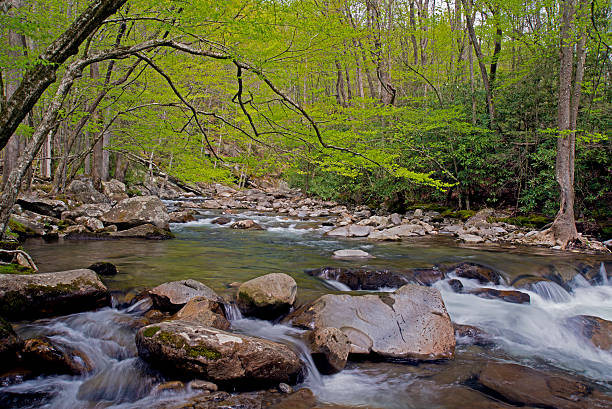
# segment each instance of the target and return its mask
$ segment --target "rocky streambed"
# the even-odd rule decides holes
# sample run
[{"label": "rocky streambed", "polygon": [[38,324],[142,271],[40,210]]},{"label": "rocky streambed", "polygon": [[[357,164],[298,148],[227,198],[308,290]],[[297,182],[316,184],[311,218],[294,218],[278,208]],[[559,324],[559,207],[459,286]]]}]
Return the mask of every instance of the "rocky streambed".
[{"label": "rocky streambed", "polygon": [[[167,227],[162,213],[159,229],[171,229],[175,240],[147,241],[130,238],[91,240],[110,233],[88,229],[87,241],[68,236],[55,241],[31,239],[24,244],[42,271],[31,276],[0,275],[0,303],[12,324],[3,324],[0,402],[5,407],[219,407],[262,408],[367,407],[371,408],[474,407],[611,407],[612,288],[609,284],[610,257],[527,249],[476,248],[459,244],[454,235],[417,233],[392,242],[329,234],[346,226],[348,231],[370,226],[369,234],[395,228],[390,224],[370,225],[380,216],[362,214],[343,226],[342,213],[317,214],[319,203],[302,204],[304,197],[278,197],[258,211],[261,200],[252,200],[253,193],[219,190],[215,207],[202,198],[173,199],[163,204],[169,211]],[[119,233],[148,223],[156,218],[129,216],[145,206],[141,203],[120,215],[125,222],[113,222]],[[394,227],[417,225],[413,213],[408,224],[401,221]],[[15,300],[28,300],[35,308],[26,309]],[[221,196],[240,205],[220,204]],[[355,250],[369,254],[370,258],[355,257]]]}]

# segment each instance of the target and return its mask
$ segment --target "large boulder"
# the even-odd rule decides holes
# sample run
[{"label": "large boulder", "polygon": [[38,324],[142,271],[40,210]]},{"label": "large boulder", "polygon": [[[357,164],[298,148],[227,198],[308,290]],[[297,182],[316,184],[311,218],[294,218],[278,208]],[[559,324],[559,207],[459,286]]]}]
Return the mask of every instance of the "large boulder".
[{"label": "large boulder", "polygon": [[498,272],[488,267],[479,264],[467,262],[463,262],[446,268],[448,273],[453,273],[459,277],[477,280],[479,282],[483,284],[491,283],[496,285],[503,284],[505,281],[502,275]]},{"label": "large boulder", "polygon": [[237,303],[243,314],[263,318],[274,318],[287,312],[294,303],[297,292],[297,285],[295,281],[291,276],[281,273],[271,273],[253,279],[241,284],[238,290]]},{"label": "large boulder", "polygon": [[77,201],[86,204],[90,204],[109,203],[109,198],[95,189],[92,180],[87,178],[77,179],[72,181],[65,191],[67,195]]},{"label": "large boulder", "polygon": [[304,271],[310,275],[324,279],[337,281],[346,285],[353,290],[378,290],[382,288],[398,288],[410,282],[409,278],[401,273],[385,269],[377,270],[362,268],[328,267],[318,269],[308,270]]},{"label": "large boulder", "polygon": [[328,294],[298,309],[286,319],[299,327],[310,329],[333,327],[340,329],[351,341],[351,353],[360,354],[374,353],[386,357],[428,360],[450,358],[454,357],[455,339],[453,327],[438,289],[409,284],[392,293],[383,293],[354,296]]},{"label": "large boulder", "polygon": [[39,214],[53,217],[60,218],[62,213],[68,209],[67,205],[63,201],[43,198],[25,196],[18,198],[17,202],[24,210],[28,210]]},{"label": "large boulder", "polygon": [[164,311],[175,313],[185,306],[191,299],[198,297],[203,297],[222,304],[223,300],[214,291],[202,283],[192,279],[184,280],[164,283],[156,287],[149,291],[149,295],[155,308]]},{"label": "large boulder", "polygon": [[206,297],[198,296],[190,300],[174,315],[174,319],[193,322],[203,326],[226,330],[230,328],[230,324],[225,315],[223,304],[219,302]]},{"label": "large boulder", "polygon": [[520,291],[514,290],[501,290],[489,288],[479,288],[468,291],[470,293],[486,299],[497,299],[508,302],[512,303],[521,304],[529,304],[531,300],[528,294]]},{"label": "large boulder", "polygon": [[612,398],[603,394],[587,383],[570,377],[553,375],[546,372],[515,364],[491,362],[487,364],[477,376],[477,382],[487,390],[506,401],[514,404],[550,408],[580,409],[612,408]]},{"label": "large boulder", "polygon": [[110,294],[108,290],[100,280],[94,271],[87,269],[79,269],[59,272],[25,275],[6,275],[0,274],[0,314],[8,319],[33,319],[41,317],[74,313],[110,305]]},{"label": "large boulder", "polygon": [[75,220],[80,217],[87,217],[98,218],[111,209],[111,205],[107,203],[100,203],[98,204],[84,204],[72,210],[62,212],[61,217],[62,220],[66,220],[68,219]]},{"label": "large boulder", "polygon": [[25,366],[34,368],[38,373],[59,374],[80,375],[88,372],[93,369],[93,365],[89,358],[81,352],[73,349],[54,344],[50,339],[44,339],[33,338],[25,341],[22,351],[23,359]]},{"label": "large boulder", "polygon": [[116,179],[112,179],[107,182],[102,182],[102,189],[104,194],[113,201],[120,201],[128,198],[128,196],[125,184],[120,181]]},{"label": "large boulder", "polygon": [[285,345],[258,338],[234,334],[184,321],[176,320],[147,326],[140,329],[136,337],[136,343],[140,357],[167,372],[185,377],[189,376],[235,387],[256,388],[265,385],[276,385],[281,382],[293,383],[302,369],[302,363],[296,354]]},{"label": "large boulder", "polygon": [[107,225],[116,225],[119,230],[123,230],[138,226],[145,224],[152,224],[161,229],[169,230],[169,215],[165,206],[161,200],[155,196],[140,196],[123,200],[117,204],[109,211],[102,215],[100,219]]},{"label": "large boulder", "polygon": [[313,360],[320,372],[326,374],[331,374],[339,372],[343,370],[346,364],[350,349],[351,344],[348,338],[340,329],[330,327],[318,328],[308,333],[308,340]]}]

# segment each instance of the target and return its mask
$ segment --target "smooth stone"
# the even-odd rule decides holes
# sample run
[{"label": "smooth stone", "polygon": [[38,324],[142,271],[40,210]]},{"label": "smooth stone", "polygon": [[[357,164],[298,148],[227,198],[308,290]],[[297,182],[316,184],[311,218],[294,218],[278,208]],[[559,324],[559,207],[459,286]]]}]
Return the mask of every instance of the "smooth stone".
[{"label": "smooth stone", "polygon": [[497,299],[508,302],[512,303],[521,304],[530,304],[530,296],[527,294],[519,291],[513,290],[500,290],[489,288],[479,288],[468,291],[470,292],[467,293],[475,295],[482,298],[491,299]]},{"label": "smooth stone", "polygon": [[223,300],[211,289],[202,283],[192,279],[183,280],[164,283],[156,287],[149,291],[149,295],[153,303],[154,307],[162,311],[177,312],[187,304],[192,299],[199,297],[203,297],[222,304]]},{"label": "smooth stone", "polygon": [[238,289],[237,304],[243,314],[264,318],[275,318],[289,311],[295,300],[297,292],[297,284],[291,276],[281,273],[271,273],[252,279],[241,284]]},{"label": "smooth stone", "polygon": [[356,249],[344,249],[342,250],[338,250],[334,251],[333,256],[333,258],[373,258],[375,257],[366,252],[362,250]]},{"label": "smooth stone", "polygon": [[351,347],[351,344],[348,338],[340,329],[332,327],[327,327],[323,328],[318,328],[312,331],[308,335],[308,340],[313,360],[320,372],[324,374],[333,374],[342,371],[346,364]]},{"label": "smooth stone", "polygon": [[158,228],[164,230],[169,230],[169,222],[170,218],[165,205],[157,196],[139,196],[125,199],[116,204],[111,210],[103,214],[100,218],[106,226],[113,224],[117,226],[119,230],[124,230],[146,224],[153,224]]},{"label": "smooth stone", "polygon": [[194,322],[200,325],[225,330],[230,329],[230,322],[226,319],[223,306],[220,302],[204,297],[196,297],[189,300],[173,317],[173,319],[177,319]]},{"label": "smooth stone", "polygon": [[252,220],[240,220],[229,226],[233,229],[250,230],[263,230],[263,229],[259,224]]}]

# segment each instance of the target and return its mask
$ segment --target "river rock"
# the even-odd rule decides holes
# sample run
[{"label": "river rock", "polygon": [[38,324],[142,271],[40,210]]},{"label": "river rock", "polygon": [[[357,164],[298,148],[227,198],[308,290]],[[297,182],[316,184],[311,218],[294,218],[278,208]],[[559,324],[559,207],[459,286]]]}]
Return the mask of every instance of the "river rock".
[{"label": "river rock", "polygon": [[167,230],[158,227],[150,223],[146,223],[135,227],[130,228],[126,230],[118,231],[114,231],[110,233],[110,236],[116,238],[133,238],[153,240],[165,240],[175,238],[174,234]]},{"label": "river rock", "polygon": [[92,270],[98,274],[98,275],[107,276],[113,276],[117,274],[118,272],[117,267],[113,264],[109,262],[97,262],[92,264],[87,268],[91,270]]},{"label": "river rock", "polygon": [[568,319],[568,323],[575,328],[577,327],[580,333],[596,347],[605,351],[612,349],[612,322],[603,319],[595,316],[579,315]]},{"label": "river rock", "polygon": [[237,304],[243,314],[265,318],[275,318],[289,311],[295,300],[297,292],[297,285],[295,281],[291,276],[281,273],[271,273],[253,279],[241,284],[238,289]]},{"label": "river rock", "polygon": [[92,180],[88,178],[74,179],[66,189],[66,194],[75,200],[82,203],[87,204],[109,203],[109,198],[95,189]]},{"label": "river rock", "polygon": [[61,217],[62,212],[68,210],[68,206],[63,201],[36,197],[34,196],[25,196],[18,198],[17,202],[24,210],[28,210],[39,214],[57,218]]},{"label": "river rock", "polygon": [[156,287],[149,291],[149,296],[153,302],[154,308],[164,311],[175,313],[185,306],[191,299],[198,297],[203,297],[215,302],[221,303],[224,301],[214,291],[202,283],[192,279],[164,283]]},{"label": "river rock", "polygon": [[6,321],[0,316],[0,360],[4,363],[12,361],[16,359],[18,351],[21,349],[22,342],[13,329],[10,323]]},{"label": "river rock", "polygon": [[258,338],[235,334],[178,320],[162,322],[139,329],[135,342],[140,357],[163,370],[183,376],[190,376],[235,387],[255,388],[264,385],[275,385],[281,382],[293,383],[302,369],[302,363],[295,353],[285,345]]},{"label": "river rock", "polygon": [[189,381],[188,387],[193,390],[202,390],[207,391],[214,392],[218,390],[218,385],[212,382],[197,379],[190,382]]},{"label": "river rock", "polygon": [[105,195],[113,201],[118,202],[122,200],[126,199],[130,196],[128,196],[125,184],[120,181],[116,179],[112,179],[107,182],[102,181],[102,190]]},{"label": "river rock", "polygon": [[102,215],[101,218],[105,225],[115,224],[119,230],[123,230],[149,223],[154,225],[160,229],[169,230],[169,216],[166,208],[162,201],[156,196],[140,196],[123,200],[115,205],[110,211]]},{"label": "river rock", "polygon": [[334,280],[346,285],[352,290],[378,290],[382,288],[398,288],[410,282],[409,278],[402,273],[384,269],[376,270],[365,268],[326,267],[325,267],[324,268],[307,270],[304,271],[309,275],[327,280]]},{"label": "river rock", "polygon": [[75,222],[80,224],[88,228],[90,231],[95,232],[103,229],[105,227],[104,226],[103,222],[98,219],[91,217],[82,216],[75,219]]},{"label": "river rock", "polygon": [[392,293],[369,294],[356,296],[329,294],[303,306],[291,314],[286,320],[299,327],[310,329],[333,327],[340,329],[351,341],[351,353],[362,354],[374,353],[382,356],[426,360],[450,358],[454,357],[455,339],[453,327],[439,291],[433,288],[409,284]]},{"label": "river rock", "polygon": [[425,234],[425,229],[419,224],[403,224],[384,230],[383,231],[386,235],[391,236],[395,235],[401,237],[409,237],[423,235]]},{"label": "river rock", "polygon": [[347,226],[342,226],[331,230],[326,233],[327,236],[336,237],[349,237],[349,227]]},{"label": "river rock", "polygon": [[230,322],[226,319],[223,307],[223,305],[219,302],[206,297],[199,296],[191,299],[173,316],[173,319],[194,322],[200,325],[225,330],[230,329]]},{"label": "river rock", "polygon": [[[471,325],[459,324],[453,323],[456,338],[458,343],[469,344],[473,344],[483,346],[489,346],[493,343],[491,339],[491,336],[481,329],[477,327]],[[468,342],[465,341],[467,338]]]},{"label": "river rock", "polygon": [[240,220],[231,225],[232,230],[233,229],[242,229],[259,230],[263,230],[263,228],[257,223],[253,220],[247,219],[249,220]]},{"label": "river rock", "polygon": [[42,339],[34,338],[25,340],[22,352],[22,356],[26,366],[31,367],[40,373],[79,375],[89,372],[93,369],[93,365],[89,358],[81,352],[70,348],[67,348],[56,345],[49,339]]},{"label": "river rock", "polygon": [[512,303],[521,304],[530,304],[530,296],[527,294],[520,291],[512,290],[500,290],[489,288],[479,288],[468,291],[470,292],[467,293],[476,295],[479,297],[489,299],[497,299]]},{"label": "river rock", "polygon": [[484,209],[479,211],[471,217],[464,223],[466,228],[472,227],[481,228],[487,228],[491,226],[491,223],[488,222],[488,218],[492,217],[494,214],[494,209]]},{"label": "river rock", "polygon": [[466,243],[471,244],[475,244],[484,242],[486,240],[482,237],[477,235],[471,234],[459,234],[458,239]]},{"label": "river rock", "polygon": [[362,250],[356,249],[341,249],[343,250],[338,250],[334,251],[333,256],[333,258],[339,258],[337,259],[346,258],[373,258],[375,257],[366,252]]},{"label": "river rock", "polygon": [[229,223],[233,220],[231,218],[223,216],[215,218],[210,222],[213,224],[224,225]]},{"label": "river rock", "polygon": [[196,213],[194,210],[190,209],[187,210],[179,211],[169,213],[169,219],[170,223],[185,223],[189,222],[194,221],[196,220],[194,216]]},{"label": "river rock", "polygon": [[370,233],[368,237],[369,240],[388,241],[398,241],[402,239],[396,234],[389,233],[389,231],[387,230],[375,230]]},{"label": "river rock", "polygon": [[75,220],[79,217],[91,217],[98,218],[111,209],[111,205],[107,203],[100,203],[98,204],[84,204],[72,210],[62,212],[61,216],[61,220]]},{"label": "river rock", "polygon": [[494,270],[488,267],[473,263],[463,262],[445,269],[447,273],[453,273],[459,277],[474,279],[483,284],[491,283],[496,285],[503,284],[504,280],[501,274]]},{"label": "river rock", "polygon": [[323,328],[318,328],[312,331],[308,335],[308,340],[313,360],[320,372],[324,374],[331,374],[339,372],[343,370],[346,364],[349,352],[351,348],[351,344],[348,338],[340,329],[332,327],[327,327]]},{"label": "river rock", "polygon": [[23,275],[0,275],[0,315],[10,319],[32,319],[49,316],[80,312],[105,306],[110,305],[110,295],[108,290],[100,280],[94,271],[87,269],[79,269],[50,273]]},{"label": "river rock", "polygon": [[608,408],[612,407],[612,398],[601,393],[590,385],[579,380],[564,376],[552,375],[542,371],[515,364],[490,362],[482,369],[477,378],[477,382],[488,390],[493,392],[504,400],[511,403],[530,406],[551,408],[584,409]]}]

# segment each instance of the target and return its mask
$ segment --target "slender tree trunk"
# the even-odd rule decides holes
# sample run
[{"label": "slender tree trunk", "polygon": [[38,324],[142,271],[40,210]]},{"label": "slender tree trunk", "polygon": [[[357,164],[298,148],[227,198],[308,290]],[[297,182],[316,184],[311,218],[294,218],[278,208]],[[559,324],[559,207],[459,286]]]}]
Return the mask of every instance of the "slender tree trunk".
[{"label": "slender tree trunk", "polygon": [[[585,46],[585,35],[583,25],[578,22],[579,37],[576,45],[571,38],[576,27],[576,14],[580,12],[582,18],[585,11],[585,4],[583,0],[565,0],[561,3],[562,13],[560,52],[559,92],[558,105],[558,123],[559,135],[557,140],[556,177],[560,190],[560,208],[551,227],[554,241],[564,249],[571,243],[579,238],[575,223],[574,205],[575,195],[574,189],[575,153],[575,135],[586,53]],[[577,62],[574,73],[574,46],[576,46],[576,56]]]}]

